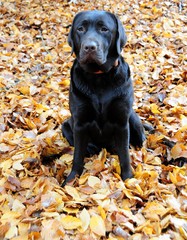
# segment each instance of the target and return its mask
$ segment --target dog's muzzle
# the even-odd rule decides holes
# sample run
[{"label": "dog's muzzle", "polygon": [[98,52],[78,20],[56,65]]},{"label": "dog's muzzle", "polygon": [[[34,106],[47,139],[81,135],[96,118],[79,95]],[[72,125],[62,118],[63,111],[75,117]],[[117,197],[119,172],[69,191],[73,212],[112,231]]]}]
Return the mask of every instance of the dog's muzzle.
[{"label": "dog's muzzle", "polygon": [[81,46],[79,57],[79,59],[80,63],[84,64],[91,63],[95,63],[99,65],[101,65],[105,63],[106,59],[103,53],[101,46],[95,41],[91,40],[86,40],[88,41],[83,42]]}]

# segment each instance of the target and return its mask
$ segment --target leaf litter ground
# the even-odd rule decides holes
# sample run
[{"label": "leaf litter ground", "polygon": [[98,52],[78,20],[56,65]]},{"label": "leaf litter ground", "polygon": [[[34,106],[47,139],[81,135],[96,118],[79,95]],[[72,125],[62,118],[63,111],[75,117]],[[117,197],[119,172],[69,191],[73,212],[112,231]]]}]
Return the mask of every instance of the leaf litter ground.
[{"label": "leaf litter ground", "polygon": [[[44,0],[40,1],[2,0],[0,4],[1,13],[0,18],[1,29],[0,44],[0,152],[1,156],[0,165],[0,239],[24,240],[37,239],[51,240],[66,239],[86,240],[105,239],[116,240],[127,239],[131,240],[148,239],[156,240],[187,239],[187,176],[186,172],[187,146],[187,81],[186,56],[187,49],[186,14],[186,6],[184,1],[135,1],[73,1],[69,2]],[[63,121],[70,116],[68,108],[68,92],[71,66],[74,58],[71,54],[71,50],[67,43],[67,35],[73,18],[78,11],[88,9],[102,9],[114,12],[119,16],[126,29],[128,41],[123,53],[125,60],[129,63],[133,77],[135,94],[135,102],[134,107],[145,124],[151,124],[155,129],[148,129],[146,142],[141,150],[130,149],[134,177],[123,182],[120,178],[120,169],[117,156],[111,155],[104,150],[97,156],[85,159],[85,167],[82,176],[71,185],[61,188],[60,184],[71,169],[73,150],[62,136],[60,126]],[[44,156],[61,153],[57,160],[44,161]]]}]

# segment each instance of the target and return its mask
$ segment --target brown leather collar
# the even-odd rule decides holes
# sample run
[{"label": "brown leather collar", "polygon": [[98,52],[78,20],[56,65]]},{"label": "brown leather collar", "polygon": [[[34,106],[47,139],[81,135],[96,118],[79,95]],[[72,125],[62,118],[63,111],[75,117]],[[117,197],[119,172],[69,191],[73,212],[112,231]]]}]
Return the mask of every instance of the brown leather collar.
[{"label": "brown leather collar", "polygon": [[[119,64],[119,60],[117,59],[114,64],[113,67],[117,67]],[[104,72],[100,70],[96,72],[93,73],[96,74],[100,74],[104,73]]]}]

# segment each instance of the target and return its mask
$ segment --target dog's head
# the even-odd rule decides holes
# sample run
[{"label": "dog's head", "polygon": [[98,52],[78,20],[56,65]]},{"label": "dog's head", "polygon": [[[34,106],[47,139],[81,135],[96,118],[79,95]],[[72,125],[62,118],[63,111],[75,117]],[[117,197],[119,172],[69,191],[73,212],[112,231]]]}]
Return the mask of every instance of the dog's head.
[{"label": "dog's head", "polygon": [[93,73],[99,71],[108,72],[115,64],[116,60],[119,56],[121,52],[122,48],[126,42],[126,37],[124,29],[121,22],[119,20],[114,14],[108,12],[102,11],[84,11],[77,14],[74,19],[68,38],[68,43],[72,48],[72,52],[74,52],[80,65],[85,71]]}]

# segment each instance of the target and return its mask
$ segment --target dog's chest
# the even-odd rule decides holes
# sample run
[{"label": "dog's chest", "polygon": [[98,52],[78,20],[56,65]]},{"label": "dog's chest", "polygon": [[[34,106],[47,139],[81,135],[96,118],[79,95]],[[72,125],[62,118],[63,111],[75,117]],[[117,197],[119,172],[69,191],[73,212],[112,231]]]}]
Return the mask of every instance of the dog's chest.
[{"label": "dog's chest", "polygon": [[108,111],[110,103],[110,101],[105,94],[101,93],[103,94],[98,94],[94,96],[95,98],[93,102],[92,100],[92,106],[94,110],[95,114],[92,116],[95,116],[93,120],[97,124],[99,131],[100,134],[102,134],[103,129],[105,125],[108,120]]},{"label": "dog's chest", "polygon": [[92,99],[93,97],[92,102],[92,104],[94,108],[97,113],[101,117],[106,114],[108,108],[110,103],[111,103],[113,97],[112,96],[112,92],[107,90],[107,92],[105,89],[101,88],[100,89],[96,89],[98,90],[93,94]]},{"label": "dog's chest", "polygon": [[113,107],[118,108],[118,101],[122,101],[121,95],[122,96],[121,88],[117,88],[112,82],[111,79],[98,79],[98,81],[96,80],[94,85],[92,85],[90,89],[92,90],[91,99],[91,104],[94,109],[96,115],[100,122],[103,122],[108,121],[108,118],[111,113],[112,115]]}]

